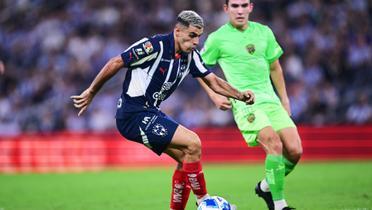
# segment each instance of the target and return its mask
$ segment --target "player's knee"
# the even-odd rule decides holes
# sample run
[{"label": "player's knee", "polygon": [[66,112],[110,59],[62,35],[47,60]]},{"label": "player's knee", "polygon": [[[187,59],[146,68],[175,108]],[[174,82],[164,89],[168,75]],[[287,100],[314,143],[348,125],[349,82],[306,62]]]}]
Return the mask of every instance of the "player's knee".
[{"label": "player's knee", "polygon": [[181,155],[177,156],[175,160],[177,161],[178,165],[178,167],[179,165],[181,169],[182,167],[182,165],[185,158],[185,154],[183,152]]},{"label": "player's knee", "polygon": [[185,152],[186,153],[189,155],[194,156],[200,156],[201,152],[201,143],[200,139],[198,135],[194,133],[192,133],[192,135],[190,137],[189,143]]},{"label": "player's knee", "polygon": [[300,145],[299,147],[295,147],[290,149],[288,152],[289,156],[291,157],[292,161],[297,162],[299,161],[302,156],[303,152],[303,149]]},{"label": "player's knee", "polygon": [[282,154],[282,143],[279,136],[276,134],[272,134],[274,135],[269,135],[265,137],[264,137],[263,141],[268,142],[266,143],[267,149],[267,153],[269,154],[278,155]]}]

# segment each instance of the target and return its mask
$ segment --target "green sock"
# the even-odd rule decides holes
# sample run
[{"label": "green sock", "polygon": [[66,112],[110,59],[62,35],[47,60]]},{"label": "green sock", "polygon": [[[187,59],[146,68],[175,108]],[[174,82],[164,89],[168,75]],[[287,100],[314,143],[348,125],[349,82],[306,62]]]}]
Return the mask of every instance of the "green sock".
[{"label": "green sock", "polygon": [[289,175],[288,174],[292,172],[296,165],[296,164],[293,163],[283,156],[283,160],[285,167],[285,176]]},{"label": "green sock", "polygon": [[266,179],[269,185],[270,190],[274,201],[284,199],[284,185],[285,167],[283,161],[283,156],[281,155],[268,155],[266,156],[265,165],[266,175]]}]

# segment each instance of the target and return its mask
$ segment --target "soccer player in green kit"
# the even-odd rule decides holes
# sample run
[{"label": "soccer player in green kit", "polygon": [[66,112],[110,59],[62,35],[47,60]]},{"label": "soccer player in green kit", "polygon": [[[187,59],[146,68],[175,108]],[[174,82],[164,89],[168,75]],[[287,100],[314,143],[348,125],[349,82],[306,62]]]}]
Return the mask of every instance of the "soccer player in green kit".
[{"label": "soccer player in green kit", "polygon": [[[224,9],[229,18],[229,22],[222,26],[217,30],[209,35],[202,51],[202,57],[206,65],[212,66],[218,63],[221,67],[228,82],[239,90],[251,89],[255,94],[256,100],[254,105],[248,106],[244,103],[218,95],[208,88],[203,82],[199,81],[217,107],[223,110],[232,109],[235,121],[245,140],[249,146],[260,146],[266,152],[265,167],[265,178],[257,184],[255,191],[257,195],[265,200],[269,210],[282,210],[295,209],[288,206],[284,196],[284,178],[292,171],[302,155],[302,144],[296,127],[290,117],[291,113],[282,70],[279,59],[283,51],[277,42],[273,33],[269,27],[249,20],[249,15],[253,9],[253,4],[248,0],[225,0]],[[273,84],[278,94],[279,98],[274,91]]]}]

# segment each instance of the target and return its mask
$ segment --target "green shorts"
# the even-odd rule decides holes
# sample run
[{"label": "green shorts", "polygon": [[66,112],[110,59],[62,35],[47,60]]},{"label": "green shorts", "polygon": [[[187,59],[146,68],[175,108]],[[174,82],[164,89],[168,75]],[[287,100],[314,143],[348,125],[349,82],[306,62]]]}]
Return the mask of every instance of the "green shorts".
[{"label": "green shorts", "polygon": [[249,146],[258,146],[257,138],[258,132],[265,127],[270,126],[276,131],[278,131],[284,128],[292,127],[296,127],[294,123],[284,108],[280,103],[263,103],[252,105],[247,105],[244,103],[239,101],[233,100],[233,109],[234,118],[245,140]]}]

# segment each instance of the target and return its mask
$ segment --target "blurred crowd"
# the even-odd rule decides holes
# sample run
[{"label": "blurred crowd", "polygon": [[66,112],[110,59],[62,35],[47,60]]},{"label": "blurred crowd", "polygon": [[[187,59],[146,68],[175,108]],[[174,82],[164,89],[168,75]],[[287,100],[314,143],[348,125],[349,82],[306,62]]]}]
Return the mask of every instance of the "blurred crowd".
[{"label": "blurred crowd", "polygon": [[[206,26],[202,41],[206,39],[208,34],[226,22],[227,18],[222,9],[224,0],[108,0],[104,1],[98,0],[1,0],[0,5],[0,59],[6,70],[0,77],[0,135],[13,135],[25,132],[76,131],[104,131],[116,128],[114,118],[117,100],[121,93],[121,87],[125,69],[108,82],[95,99],[87,113],[81,117],[77,117],[77,111],[73,106],[69,97],[78,94],[87,87],[100,69],[108,59],[121,53],[134,42],[144,37],[159,33],[167,33],[172,30],[177,13],[185,9],[194,9],[205,19]],[[372,6],[369,0],[254,0],[255,7],[250,20],[267,24],[272,28],[285,52],[280,61],[284,69],[293,117],[298,124],[322,125],[335,124],[364,124],[372,122]],[[187,127],[215,126],[230,126],[234,124],[231,112],[218,111],[191,75],[170,98],[161,105],[162,110]],[[215,67],[214,72],[221,75],[220,69]]]}]

